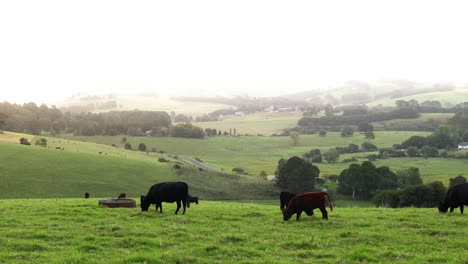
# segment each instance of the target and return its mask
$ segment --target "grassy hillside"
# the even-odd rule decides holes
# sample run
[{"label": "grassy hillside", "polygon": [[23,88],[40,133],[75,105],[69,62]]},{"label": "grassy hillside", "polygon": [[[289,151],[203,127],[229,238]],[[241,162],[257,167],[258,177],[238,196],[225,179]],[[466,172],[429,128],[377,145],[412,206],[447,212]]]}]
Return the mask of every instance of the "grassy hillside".
[{"label": "grassy hillside", "polygon": [[[325,151],[336,146],[346,146],[351,143],[360,145],[365,141],[363,135],[359,134],[344,138],[335,133],[331,133],[326,137],[321,137],[317,135],[301,135],[299,145],[294,146],[290,137],[221,137],[202,139],[192,139],[163,137],[131,137],[127,139],[134,146],[143,141],[149,148],[155,147],[159,150],[163,150],[172,154],[200,158],[206,164],[229,171],[235,167],[245,168],[251,175],[257,175],[263,170],[272,175],[276,169],[278,160],[282,158],[288,158],[295,155],[301,155],[312,149],[318,148]],[[377,166],[388,166],[395,171],[413,166],[419,168],[424,181],[429,182],[436,180],[440,180],[447,184],[450,178],[465,174],[468,167],[467,160],[459,159],[425,158],[393,158],[376,161]],[[430,133],[420,132],[386,132],[376,132],[376,139],[372,142],[379,147],[391,147],[394,143],[399,143],[413,135],[426,135]],[[350,163],[339,163],[333,164],[323,163],[318,165],[322,175],[331,174],[338,174],[344,169],[348,167]],[[119,144],[121,137],[72,137],[77,140],[84,140],[106,144]],[[358,153],[350,155],[342,155],[341,160],[353,157],[357,158],[360,162],[364,161],[369,153]]]},{"label": "grassy hillside", "polygon": [[220,121],[212,122],[202,122],[194,123],[194,125],[204,128],[214,128],[218,130],[230,132],[228,130],[235,128],[237,133],[243,135],[247,134],[254,135],[260,134],[265,135],[279,134],[283,132],[284,129],[295,127],[297,125],[297,121],[302,117],[302,113],[271,113],[259,112],[261,113],[256,113],[238,117],[232,117],[226,118]]},{"label": "grassy hillside", "polygon": [[[171,168],[175,163],[162,163],[157,160],[158,156],[154,154],[148,155],[140,152],[120,151],[119,155],[110,153],[105,155],[107,149],[113,149],[112,147],[89,143],[69,141],[64,151],[53,148],[46,148],[35,146],[27,146],[14,143],[0,142],[0,183],[0,198],[69,197],[82,197],[85,192],[89,192],[94,197],[114,197],[121,192],[126,192],[128,196],[134,197],[147,192],[150,186],[158,182],[165,181],[183,180],[189,184],[191,193],[207,199],[246,199],[270,197],[277,192],[270,183],[257,177],[228,175],[221,173],[199,171],[189,165],[181,164],[182,168],[178,170]],[[75,146],[75,149],[71,148],[71,144]],[[102,154],[97,154],[100,149]]]},{"label": "grassy hillside", "polygon": [[435,208],[427,209],[406,208],[402,209],[348,208],[336,207],[329,215],[329,221],[322,221],[320,211],[316,210],[314,217],[302,216],[301,221],[291,220],[285,223],[277,206],[245,203],[203,201],[187,210],[186,215],[174,215],[175,204],[164,204],[165,214],[156,214],[153,207],[149,212],[142,213],[139,209],[113,209],[97,206],[97,199],[43,199],[39,200],[0,200],[2,215],[0,243],[0,262],[5,263],[466,263],[468,256],[466,248],[466,217],[460,214],[458,209],[452,214],[439,214]]},{"label": "grassy hillside", "polygon": [[405,119],[395,119],[384,121],[370,123],[374,126],[374,129],[379,130],[393,130],[397,128],[406,128],[410,127],[419,128],[417,127],[426,123],[433,123],[437,127],[438,125],[446,123],[446,122],[455,115],[452,113],[422,113],[419,118]]},{"label": "grassy hillside", "polygon": [[457,89],[459,90],[439,92],[425,93],[408,96],[391,99],[386,99],[374,101],[366,105],[370,107],[379,105],[388,106],[395,106],[395,101],[399,100],[403,100],[408,101],[414,99],[419,102],[436,100],[441,102],[444,107],[450,107],[460,103],[468,101],[468,89]]},{"label": "grassy hillside", "polygon": [[56,104],[57,107],[85,106],[88,105],[98,105],[110,101],[116,101],[116,107],[112,108],[96,109],[95,112],[120,111],[129,111],[137,109],[147,111],[161,111],[181,113],[188,115],[198,116],[224,108],[228,108],[231,106],[220,104],[201,102],[188,102],[176,101],[166,97],[144,96],[117,96],[114,98],[106,98],[90,100],[83,100],[78,98],[74,99],[70,99]]}]

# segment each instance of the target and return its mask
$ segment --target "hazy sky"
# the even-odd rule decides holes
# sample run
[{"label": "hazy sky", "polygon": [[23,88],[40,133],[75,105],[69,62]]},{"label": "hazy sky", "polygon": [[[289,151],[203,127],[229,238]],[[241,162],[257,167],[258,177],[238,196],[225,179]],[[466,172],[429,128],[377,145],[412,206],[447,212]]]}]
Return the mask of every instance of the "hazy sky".
[{"label": "hazy sky", "polygon": [[190,92],[195,95],[200,92],[261,95],[269,92],[274,95],[290,92],[325,87],[352,79],[365,81],[396,78],[425,82],[467,82],[468,44],[468,21],[466,1],[310,1],[257,1],[253,0],[175,1],[61,1],[0,1],[0,101],[51,101],[81,91],[94,93],[149,90],[161,93],[165,91],[173,94]]}]

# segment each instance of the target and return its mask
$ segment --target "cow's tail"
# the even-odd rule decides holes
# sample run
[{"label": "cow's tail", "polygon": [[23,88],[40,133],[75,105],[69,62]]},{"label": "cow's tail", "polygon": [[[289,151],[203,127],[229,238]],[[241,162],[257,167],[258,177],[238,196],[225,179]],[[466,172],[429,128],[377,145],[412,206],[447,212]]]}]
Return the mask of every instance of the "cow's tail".
[{"label": "cow's tail", "polygon": [[328,198],[330,207],[330,211],[333,211],[333,206],[331,198],[328,193],[325,193],[326,197]]}]

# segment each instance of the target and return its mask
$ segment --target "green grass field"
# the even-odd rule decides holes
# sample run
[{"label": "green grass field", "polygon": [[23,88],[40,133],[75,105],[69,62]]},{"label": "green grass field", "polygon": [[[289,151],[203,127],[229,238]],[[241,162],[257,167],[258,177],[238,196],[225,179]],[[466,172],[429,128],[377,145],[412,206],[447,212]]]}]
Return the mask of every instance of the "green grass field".
[{"label": "green grass field", "polygon": [[243,134],[257,135],[259,134],[267,136],[274,134],[281,134],[284,129],[295,127],[298,121],[303,115],[300,113],[284,113],[280,112],[276,113],[271,113],[261,112],[238,117],[232,117],[226,118],[220,121],[212,122],[202,122],[194,123],[194,125],[204,128],[210,128],[229,132],[230,129],[236,129],[237,134]]},{"label": "green grass field", "polygon": [[389,130],[386,128],[399,127],[403,127],[414,126],[426,122],[432,121],[442,123],[446,122],[455,115],[452,113],[422,113],[419,118],[407,119],[394,119],[386,121],[375,122],[371,123],[374,127],[375,130]]},{"label": "green grass field", "polygon": [[466,238],[468,234],[466,227],[466,216],[460,214],[458,209],[452,214],[439,214],[435,208],[425,209],[406,208],[402,209],[355,208],[343,208],[338,205],[329,214],[329,221],[322,220],[320,211],[315,209],[315,216],[309,217],[303,214],[300,221],[292,220],[284,222],[278,206],[247,203],[202,201],[188,209],[185,215],[174,215],[175,204],[163,204],[164,214],[155,213],[153,206],[148,213],[139,209],[98,207],[98,199],[32,199],[28,200],[0,200],[2,219],[0,223],[0,262],[5,263],[467,263]]},{"label": "green grass field", "polygon": [[[174,161],[170,163],[162,163],[158,161],[158,154],[146,154],[142,152],[121,151],[119,155],[110,153],[106,156],[104,150],[112,147],[90,143],[86,143],[70,141],[63,151],[52,148],[45,148],[37,146],[28,146],[6,142],[0,142],[0,193],[0,198],[71,197],[82,197],[86,191],[94,197],[114,197],[123,192],[130,196],[137,196],[141,194],[146,194],[150,186],[158,182],[182,180],[188,183],[191,187],[191,193],[207,199],[254,199],[270,197],[276,193],[276,189],[268,182],[257,177],[200,171],[186,164],[181,164],[181,169],[173,169]],[[98,154],[98,149],[102,149],[102,154]]]},{"label": "green grass field", "polygon": [[[351,143],[361,145],[365,140],[363,135],[355,133],[353,137],[342,137],[337,133],[331,133],[326,137],[321,137],[317,135],[301,135],[298,146],[294,146],[290,137],[218,137],[203,139],[193,139],[162,137],[147,137],[127,138],[132,145],[137,145],[141,142],[145,143],[149,148],[154,147],[172,154],[199,158],[209,165],[229,171],[235,167],[245,168],[251,175],[257,175],[263,170],[272,175],[276,169],[278,160],[282,158],[288,158],[295,155],[301,155],[312,149],[319,148],[322,152],[338,146],[346,146]],[[422,158],[408,159],[401,159],[393,158],[375,162],[380,166],[387,165],[394,171],[412,166],[417,166],[423,174],[423,179],[428,175],[428,180],[441,180],[447,184],[449,178],[457,176],[468,168],[466,161],[459,159],[430,159],[426,160]],[[371,141],[379,147],[390,147],[394,144],[401,142],[413,135],[428,135],[428,132],[410,132],[376,131],[376,139]],[[349,163],[341,163],[331,164],[323,163],[318,165],[322,174],[337,174],[349,166]],[[99,142],[105,144],[119,144],[121,136],[114,137],[72,137],[76,140],[85,140],[91,142]],[[356,157],[361,161],[367,160],[368,153],[357,153],[352,155],[342,155],[341,159]]]}]

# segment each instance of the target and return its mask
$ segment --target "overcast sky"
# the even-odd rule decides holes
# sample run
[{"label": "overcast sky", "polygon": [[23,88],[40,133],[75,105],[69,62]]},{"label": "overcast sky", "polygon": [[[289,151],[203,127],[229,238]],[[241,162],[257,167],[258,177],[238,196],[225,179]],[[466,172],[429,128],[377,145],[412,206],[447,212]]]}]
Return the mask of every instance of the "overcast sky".
[{"label": "overcast sky", "polygon": [[467,5],[462,1],[295,1],[216,0],[212,1],[82,1],[0,1],[0,101],[53,101],[80,91],[94,93],[150,90],[161,93],[195,95],[199,93],[271,95],[326,87],[350,80],[406,79],[423,82],[443,82],[464,83],[468,81],[468,27]]}]

